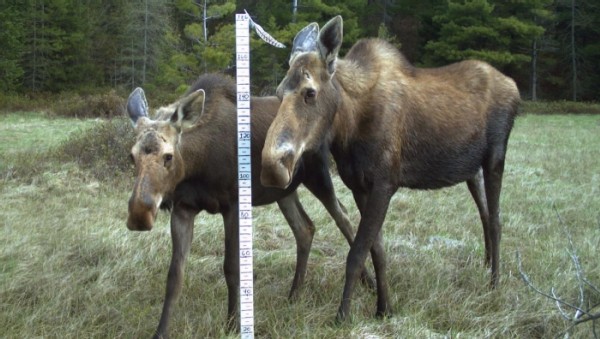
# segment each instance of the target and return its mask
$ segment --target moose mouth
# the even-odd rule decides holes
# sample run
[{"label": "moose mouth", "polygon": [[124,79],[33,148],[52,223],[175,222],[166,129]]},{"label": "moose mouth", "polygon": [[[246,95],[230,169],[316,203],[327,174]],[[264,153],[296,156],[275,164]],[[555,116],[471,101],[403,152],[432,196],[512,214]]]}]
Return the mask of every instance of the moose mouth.
[{"label": "moose mouth", "polygon": [[146,213],[142,216],[139,215],[134,217],[131,215],[128,217],[127,224],[128,229],[132,231],[149,231],[152,229],[155,218],[155,216],[150,213]]},{"label": "moose mouth", "polygon": [[286,144],[287,147],[282,147],[274,151],[275,154],[263,151],[261,175],[260,178],[261,184],[267,187],[274,187],[284,189],[288,187],[291,183],[297,162],[296,152]]},{"label": "moose mouth", "polygon": [[282,161],[275,161],[272,165],[268,166],[263,166],[261,173],[260,179],[263,186],[270,187],[274,187],[284,189],[288,187],[291,182],[292,174],[291,167],[286,166]]},{"label": "moose mouth", "polygon": [[160,197],[158,203],[158,204],[143,202],[138,203],[132,199],[129,204],[129,213],[127,221],[127,229],[134,231],[150,231],[152,228],[158,212],[158,208],[155,206],[160,206]]}]

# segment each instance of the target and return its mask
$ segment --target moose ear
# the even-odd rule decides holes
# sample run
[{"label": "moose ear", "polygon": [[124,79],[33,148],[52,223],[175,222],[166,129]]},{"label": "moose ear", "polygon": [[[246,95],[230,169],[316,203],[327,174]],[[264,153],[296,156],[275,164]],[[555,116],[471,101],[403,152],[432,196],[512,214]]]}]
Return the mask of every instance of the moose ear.
[{"label": "moose ear", "polygon": [[317,50],[317,41],[319,33],[319,28],[318,24],[313,22],[305,27],[299,32],[298,32],[293,41],[292,50],[290,58],[290,63],[298,53],[314,51]]},{"label": "moose ear", "polygon": [[343,22],[342,17],[338,15],[325,24],[321,30],[318,37],[318,49],[321,55],[321,57],[326,63],[329,73],[332,74],[335,70],[335,64],[343,39]]},{"label": "moose ear", "polygon": [[131,120],[133,125],[135,125],[137,121],[140,117],[148,117],[148,104],[146,100],[144,92],[142,88],[138,87],[130,94],[127,103],[127,111],[128,115]]},{"label": "moose ear", "polygon": [[191,93],[182,99],[181,99],[176,111],[171,118],[171,124],[181,132],[194,126],[204,111],[205,93],[202,88]]}]

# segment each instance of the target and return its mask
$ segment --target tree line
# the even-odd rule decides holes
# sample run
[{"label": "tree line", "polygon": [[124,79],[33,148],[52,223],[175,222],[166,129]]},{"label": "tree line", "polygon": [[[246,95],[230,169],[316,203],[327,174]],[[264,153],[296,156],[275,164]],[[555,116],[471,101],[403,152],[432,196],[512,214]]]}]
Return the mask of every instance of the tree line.
[{"label": "tree line", "polygon": [[[344,45],[340,55],[362,37],[381,37],[397,46],[415,66],[432,67],[470,58],[487,61],[515,79],[525,99],[596,101],[600,99],[600,2],[593,0],[275,0],[268,1],[240,0],[2,0],[0,8],[0,91],[20,94],[55,93],[66,91],[93,91],[109,88],[128,90],[141,85],[149,91],[168,91],[181,94],[200,73],[214,71],[235,72],[234,14],[247,10],[257,22],[278,40],[289,46],[298,30],[313,21],[323,24],[338,13],[344,17]],[[256,94],[271,94],[287,70],[289,49],[277,49],[253,37],[251,60],[253,89]]]}]

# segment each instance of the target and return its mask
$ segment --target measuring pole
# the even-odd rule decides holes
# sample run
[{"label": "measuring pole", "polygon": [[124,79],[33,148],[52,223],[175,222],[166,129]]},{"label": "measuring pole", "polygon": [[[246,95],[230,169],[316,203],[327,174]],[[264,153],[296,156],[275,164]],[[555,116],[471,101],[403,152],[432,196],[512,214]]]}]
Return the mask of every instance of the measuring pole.
[{"label": "measuring pole", "polygon": [[253,249],[252,245],[253,235],[252,221],[251,150],[250,101],[251,97],[250,88],[250,29],[254,30],[260,38],[269,44],[278,48],[285,48],[285,46],[276,40],[250,18],[246,11],[244,14],[236,14],[236,72],[237,94],[237,122],[238,144],[239,230],[240,286],[240,333],[242,339],[254,339],[253,262]]},{"label": "measuring pole", "polygon": [[253,238],[252,217],[251,165],[250,91],[250,81],[249,14],[236,14],[236,71],[237,93],[237,121],[238,143],[238,164],[239,210],[240,290],[240,329],[241,339],[254,338],[253,272],[253,253],[252,242]]}]

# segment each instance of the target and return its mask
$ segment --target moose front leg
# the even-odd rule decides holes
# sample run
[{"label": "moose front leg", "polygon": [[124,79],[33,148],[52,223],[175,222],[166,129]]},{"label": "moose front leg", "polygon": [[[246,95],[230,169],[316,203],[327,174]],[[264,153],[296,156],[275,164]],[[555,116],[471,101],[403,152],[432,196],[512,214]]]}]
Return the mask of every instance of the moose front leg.
[{"label": "moose front leg", "polygon": [[[346,209],[336,196],[334,187],[327,164],[328,160],[327,153],[322,153],[314,157],[306,158],[307,163],[311,168],[310,174],[305,178],[304,183],[305,187],[321,202],[335,222],[338,228],[342,233],[350,246],[354,240],[354,234],[351,222]],[[375,291],[375,281],[369,274],[365,267],[361,274],[361,282],[369,288]]]},{"label": "moose front leg", "polygon": [[172,257],[167,279],[166,293],[161,316],[154,338],[168,338],[168,329],[172,307],[176,302],[180,294],[182,286],[186,259],[189,253],[193,235],[194,219],[198,212],[176,205],[171,214]]},{"label": "moose front leg", "polygon": [[501,238],[500,207],[499,207],[501,190],[506,148],[506,143],[493,148],[487,161],[483,166],[484,182],[489,215],[489,233],[491,269],[491,280],[490,284],[492,288],[497,288],[499,277],[500,244]]},{"label": "moose front leg", "polygon": [[239,264],[239,232],[238,205],[234,204],[236,206],[231,206],[228,210],[222,213],[225,231],[225,251],[223,268],[228,291],[228,307],[226,327],[227,331],[232,332],[238,328],[238,301],[240,277]]},{"label": "moose front leg", "polygon": [[381,316],[385,316],[389,314],[389,294],[386,276],[386,264],[384,248],[381,240],[380,233],[387,211],[390,200],[395,191],[390,185],[384,184],[375,187],[367,194],[366,199],[362,199],[355,194],[355,200],[360,207],[361,213],[361,218],[355,239],[351,246],[347,259],[346,266],[346,275],[344,288],[342,298],[336,319],[339,322],[345,321],[349,315],[354,286],[364,268],[364,263],[369,251],[371,252],[376,277],[377,289],[377,308],[376,315]]}]

